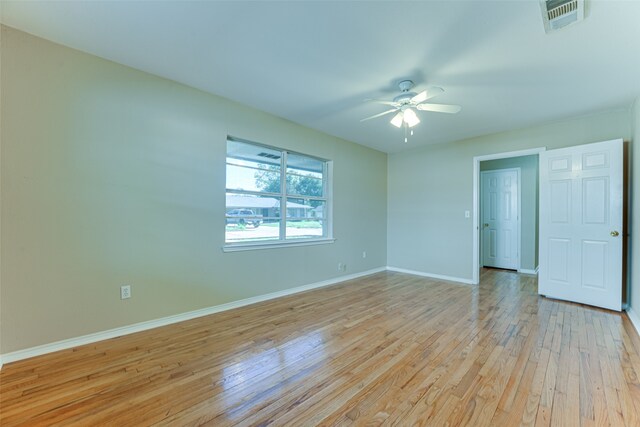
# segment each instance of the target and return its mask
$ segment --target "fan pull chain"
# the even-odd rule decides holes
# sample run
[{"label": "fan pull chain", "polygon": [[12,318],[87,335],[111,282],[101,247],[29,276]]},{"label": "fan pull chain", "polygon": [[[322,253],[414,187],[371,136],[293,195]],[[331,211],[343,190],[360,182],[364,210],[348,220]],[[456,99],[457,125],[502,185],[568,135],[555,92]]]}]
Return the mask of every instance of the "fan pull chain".
[{"label": "fan pull chain", "polygon": [[407,143],[408,143],[408,136],[413,136],[414,134],[413,128],[409,130],[409,128],[408,126],[405,122],[404,127],[405,133],[404,142]]}]

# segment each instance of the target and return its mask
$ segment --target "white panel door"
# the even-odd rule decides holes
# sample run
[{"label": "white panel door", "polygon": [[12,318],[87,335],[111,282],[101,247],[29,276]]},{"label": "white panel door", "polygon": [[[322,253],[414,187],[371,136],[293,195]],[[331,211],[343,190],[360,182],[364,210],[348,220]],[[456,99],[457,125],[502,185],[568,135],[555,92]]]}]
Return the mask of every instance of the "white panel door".
[{"label": "white panel door", "polygon": [[546,296],[620,311],[622,299],[622,238],[623,178],[623,140],[610,141],[547,151],[540,154],[540,242],[539,293]]},{"label": "white panel door", "polygon": [[509,269],[519,269],[519,206],[518,195],[519,169],[505,169],[499,170],[482,172],[482,216],[483,266]]}]

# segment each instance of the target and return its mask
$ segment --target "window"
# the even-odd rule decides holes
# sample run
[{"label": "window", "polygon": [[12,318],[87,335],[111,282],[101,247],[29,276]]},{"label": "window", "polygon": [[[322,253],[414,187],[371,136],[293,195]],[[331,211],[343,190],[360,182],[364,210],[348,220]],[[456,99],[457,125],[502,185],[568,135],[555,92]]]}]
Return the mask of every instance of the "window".
[{"label": "window", "polygon": [[226,182],[225,248],[242,247],[264,247],[270,245],[289,245],[297,243],[325,242],[331,240],[330,218],[329,175],[330,162],[322,159],[244,141],[229,137],[227,141]]}]

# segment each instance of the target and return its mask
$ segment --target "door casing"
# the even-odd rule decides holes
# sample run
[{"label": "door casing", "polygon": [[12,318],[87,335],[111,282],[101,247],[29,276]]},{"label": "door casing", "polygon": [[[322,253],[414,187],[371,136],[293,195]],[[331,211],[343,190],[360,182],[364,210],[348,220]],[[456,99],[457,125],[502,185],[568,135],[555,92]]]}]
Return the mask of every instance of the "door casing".
[{"label": "door casing", "polygon": [[539,155],[540,152],[546,151],[546,147],[540,147],[531,149],[476,156],[473,159],[473,202],[472,229],[473,237],[472,284],[479,284],[480,270],[480,205],[480,162],[490,160],[533,155]]}]

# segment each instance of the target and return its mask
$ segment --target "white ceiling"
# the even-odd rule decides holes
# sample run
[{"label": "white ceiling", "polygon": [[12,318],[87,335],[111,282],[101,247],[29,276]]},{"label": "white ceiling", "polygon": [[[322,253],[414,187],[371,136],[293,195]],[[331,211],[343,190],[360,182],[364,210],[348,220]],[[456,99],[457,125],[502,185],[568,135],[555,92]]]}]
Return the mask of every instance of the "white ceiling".
[{"label": "white ceiling", "polygon": [[[628,107],[640,93],[640,1],[588,1],[585,21],[546,36],[538,1],[312,1],[108,2],[2,1],[2,23],[53,41],[229,98],[321,131],[390,153],[425,144],[448,142],[474,136],[523,127],[616,107]],[[403,143],[403,131],[388,124],[390,117],[360,123],[360,119],[385,110],[385,106],[362,102],[366,98],[393,98],[397,93],[396,82],[406,78],[415,80],[417,92],[433,84],[446,90],[432,102],[459,104],[464,108],[458,115],[425,112],[419,113],[422,120],[408,144]]]}]

